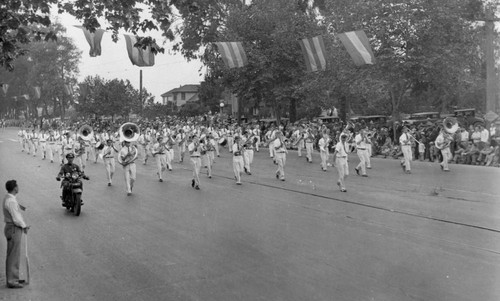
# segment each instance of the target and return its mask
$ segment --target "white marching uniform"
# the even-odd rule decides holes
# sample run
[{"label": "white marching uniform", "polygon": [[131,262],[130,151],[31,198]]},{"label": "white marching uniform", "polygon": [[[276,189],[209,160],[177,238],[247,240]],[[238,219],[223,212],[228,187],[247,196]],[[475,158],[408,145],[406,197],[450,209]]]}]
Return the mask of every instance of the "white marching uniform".
[{"label": "white marching uniform", "polygon": [[318,144],[320,151],[321,164],[320,164],[323,171],[326,171],[327,169],[327,161],[329,156],[328,145],[328,138],[326,138],[322,137],[319,141]]},{"label": "white marching uniform", "polygon": [[357,150],[357,154],[360,160],[360,162],[357,166],[356,168],[357,170],[361,170],[362,175],[366,175],[366,169],[369,163],[370,159],[368,155],[367,144],[365,140],[359,132],[355,137],[356,148]]},{"label": "white marching uniform", "polygon": [[168,151],[165,145],[166,144],[161,144],[157,142],[153,145],[152,152],[154,157],[155,157],[157,168],[157,174],[159,177],[160,181],[163,181],[163,175],[162,177],[163,172],[167,169],[167,153]]},{"label": "white marching uniform", "polygon": [[337,182],[340,187],[341,190],[344,191],[346,190],[345,183],[345,178],[349,175],[349,171],[347,159],[348,154],[347,153],[347,148],[346,144],[341,141],[340,141],[336,144],[335,149],[335,165],[337,169],[339,177],[338,182]]},{"label": "white marching uniform", "polygon": [[[134,161],[124,166],[123,167],[125,183],[126,185],[126,190],[128,194],[131,194],[133,189],[134,184],[136,180],[136,165]],[[122,163],[123,163],[125,158],[127,157],[132,158],[136,157],[138,151],[136,147],[132,145],[128,146],[123,146],[120,151],[119,154]]]},{"label": "white marching uniform", "polygon": [[452,156],[450,149],[449,144],[445,147],[443,147],[446,142],[446,140],[442,132],[438,135],[438,136],[435,141],[435,145],[439,148],[441,152],[443,157],[443,161],[440,163],[441,167],[444,171],[449,171],[449,165],[448,163]]},{"label": "white marching uniform", "polygon": [[233,144],[232,150],[233,158],[233,171],[235,175],[236,181],[237,184],[241,184],[241,172],[243,171],[244,167],[243,150],[239,148],[239,144],[238,142]]},{"label": "white marching uniform", "polygon": [[197,147],[192,141],[188,146],[188,150],[190,154],[190,159],[192,164],[193,170],[193,178],[195,186],[195,187],[199,187],[200,182],[199,178],[199,174],[201,169],[201,154],[199,144]]},{"label": "white marching uniform", "polygon": [[412,154],[411,143],[409,135],[406,133],[402,133],[399,139],[404,158],[401,162],[405,168],[406,173],[407,172],[412,170],[411,169],[410,163],[412,159]]},{"label": "white marching uniform", "polygon": [[105,165],[106,173],[108,181],[108,185],[112,185],[112,179],[115,172],[116,165],[115,160],[115,156],[118,152],[117,151],[112,144],[111,146],[106,145],[103,149],[102,151],[104,164]]},{"label": "white marching uniform", "polygon": [[283,181],[285,180],[285,175],[284,168],[286,164],[286,155],[287,151],[285,146],[283,142],[278,138],[277,138],[273,141],[272,146],[275,151],[274,158],[278,165],[278,168],[276,172],[277,177]]}]

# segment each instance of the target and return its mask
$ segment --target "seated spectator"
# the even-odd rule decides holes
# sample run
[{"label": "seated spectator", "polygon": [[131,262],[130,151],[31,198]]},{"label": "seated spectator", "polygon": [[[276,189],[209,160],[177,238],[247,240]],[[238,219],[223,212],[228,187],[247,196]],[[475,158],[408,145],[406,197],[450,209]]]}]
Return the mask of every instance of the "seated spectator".
[{"label": "seated spectator", "polygon": [[496,140],[492,140],[490,146],[492,149],[493,147],[493,151],[486,155],[485,162],[485,166],[498,166],[499,148],[500,148],[499,145]]},{"label": "seated spectator", "polygon": [[381,154],[386,158],[392,154],[393,147],[392,140],[389,136],[386,136],[385,141],[381,148]]},{"label": "seated spectator", "polygon": [[454,157],[453,158],[453,162],[457,164],[461,164],[465,163],[465,157],[463,154],[465,151],[467,144],[465,147],[464,145],[460,143],[461,144],[457,144],[457,148],[455,151]]},{"label": "seated spectator", "polygon": [[432,141],[430,141],[429,144],[429,160],[430,162],[434,162],[437,160],[441,160],[439,159],[441,151],[436,147],[434,142]]},{"label": "seated spectator", "polygon": [[464,157],[464,163],[467,164],[472,165],[476,165],[476,161],[479,154],[479,151],[476,145],[471,141],[469,141],[469,144],[465,150],[462,154]]},{"label": "seated spectator", "polygon": [[486,142],[484,147],[483,149],[479,151],[479,154],[477,160],[477,164],[480,165],[485,165],[487,161],[487,156],[494,153],[494,147],[492,146],[487,142]]}]

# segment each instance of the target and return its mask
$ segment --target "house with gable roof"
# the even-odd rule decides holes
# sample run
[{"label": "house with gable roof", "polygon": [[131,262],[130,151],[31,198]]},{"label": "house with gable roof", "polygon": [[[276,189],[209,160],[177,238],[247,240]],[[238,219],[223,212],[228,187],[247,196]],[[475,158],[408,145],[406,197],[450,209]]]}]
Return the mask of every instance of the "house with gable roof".
[{"label": "house with gable roof", "polygon": [[172,105],[176,107],[180,107],[188,102],[195,102],[199,101],[199,94],[200,84],[189,84],[187,85],[182,85],[178,87],[161,94],[162,100],[162,105]]}]

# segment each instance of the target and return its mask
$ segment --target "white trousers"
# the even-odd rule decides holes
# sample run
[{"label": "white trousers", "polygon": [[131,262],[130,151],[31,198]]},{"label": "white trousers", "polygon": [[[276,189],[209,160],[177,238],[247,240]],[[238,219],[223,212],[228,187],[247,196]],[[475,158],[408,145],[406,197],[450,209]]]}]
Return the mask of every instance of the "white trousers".
[{"label": "white trousers", "polygon": [[345,184],[345,179],[349,174],[349,172],[347,158],[345,158],[337,157],[335,161],[335,165],[337,169],[339,178],[338,177],[338,181],[340,184],[340,188],[342,189],[346,189]]},{"label": "white trousers", "polygon": [[402,161],[406,171],[411,171],[411,167],[410,163],[412,159],[412,154],[411,145],[403,145],[401,148],[404,157]]},{"label": "white trousers", "polygon": [[131,193],[136,179],[136,165],[134,162],[123,167],[124,172],[124,176],[126,187],[127,193]]}]

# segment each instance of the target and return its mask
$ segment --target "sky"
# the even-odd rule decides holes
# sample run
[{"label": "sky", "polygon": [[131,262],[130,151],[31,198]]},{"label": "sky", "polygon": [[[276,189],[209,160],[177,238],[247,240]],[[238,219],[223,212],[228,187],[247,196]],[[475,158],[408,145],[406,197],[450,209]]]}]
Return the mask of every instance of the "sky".
[{"label": "sky", "polygon": [[63,14],[58,16],[59,22],[63,24],[67,29],[66,36],[72,39],[74,44],[82,51],[81,62],[79,66],[80,72],[78,80],[82,82],[85,77],[98,75],[103,78],[108,79],[128,79],[135,88],[139,90],[140,84],[140,70],[142,70],[143,76],[143,87],[155,97],[155,102],[161,102],[162,99],[160,95],[174,88],[187,84],[199,84],[203,79],[205,69],[199,61],[193,61],[187,62],[182,55],[169,50],[174,45],[171,41],[164,44],[165,39],[162,37],[160,32],[154,32],[150,35],[156,39],[158,45],[165,48],[165,53],[159,53],[155,58],[155,65],[150,67],[138,67],[132,64],[128,56],[125,40],[123,35],[119,35],[119,39],[116,43],[112,41],[111,32],[104,33],[101,45],[102,51],[101,56],[93,57],[89,56],[90,47],[86,40],[82,30],[73,26],[82,24],[75,18],[68,14]]}]

